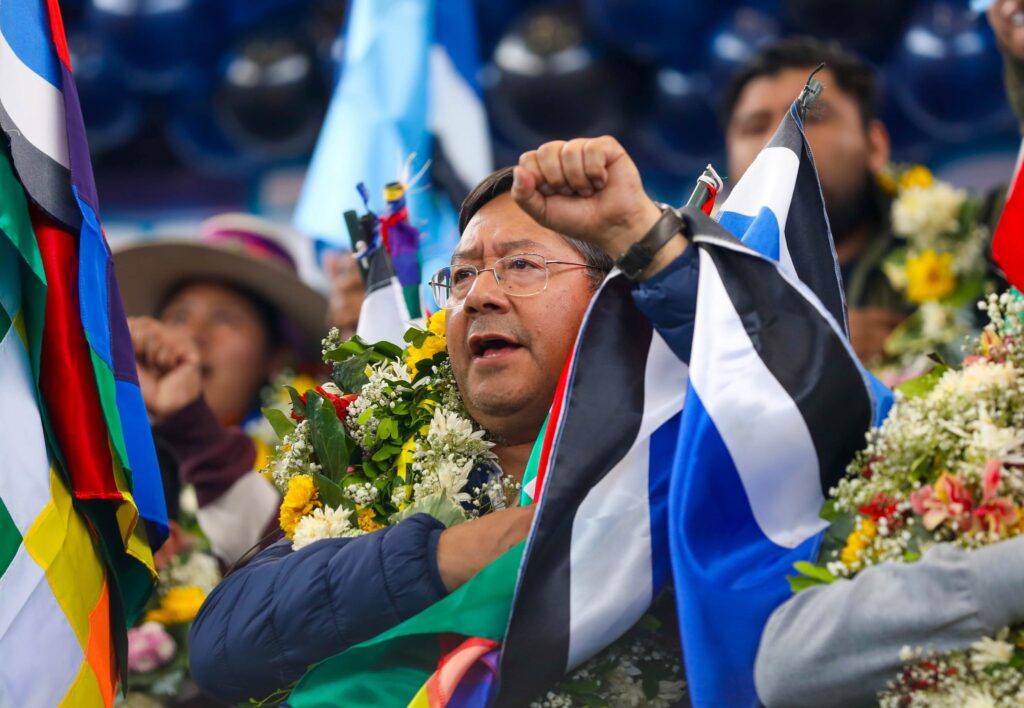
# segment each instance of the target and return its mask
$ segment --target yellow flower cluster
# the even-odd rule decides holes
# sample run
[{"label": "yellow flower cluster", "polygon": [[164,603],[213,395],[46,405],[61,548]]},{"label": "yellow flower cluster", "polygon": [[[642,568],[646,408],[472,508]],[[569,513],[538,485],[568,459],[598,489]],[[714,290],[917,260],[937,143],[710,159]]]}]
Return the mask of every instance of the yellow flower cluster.
[{"label": "yellow flower cluster", "polygon": [[953,272],[952,265],[953,256],[949,253],[938,254],[934,250],[928,249],[907,259],[906,267],[907,281],[907,298],[914,303],[922,303],[940,299],[954,291],[956,285],[956,278]]},{"label": "yellow flower cluster", "polygon": [[368,533],[384,528],[384,525],[379,523],[375,520],[375,511],[371,508],[367,507],[359,510],[357,513],[357,520],[359,529]]},{"label": "yellow flower cluster", "polygon": [[293,539],[295,529],[301,519],[321,505],[318,499],[318,491],[311,476],[303,474],[292,477],[288,482],[288,489],[280,508],[279,517],[280,526],[288,539]]},{"label": "yellow flower cluster", "polygon": [[855,569],[860,566],[860,559],[863,552],[871,543],[872,539],[877,535],[877,528],[875,522],[867,517],[860,517],[856,529],[848,536],[846,544],[841,553],[841,560],[848,568]]},{"label": "yellow flower cluster", "polygon": [[445,351],[447,347],[446,330],[446,310],[441,310],[431,315],[427,322],[427,330],[430,334],[420,347],[410,346],[407,351],[405,361],[411,373],[415,374],[417,365],[422,361],[431,359],[435,355]]},{"label": "yellow flower cluster", "polygon": [[904,190],[913,187],[930,187],[934,182],[934,176],[928,168],[922,165],[917,165],[905,171],[900,177],[899,182],[899,188]]},{"label": "yellow flower cluster", "polygon": [[205,593],[201,588],[194,586],[171,587],[162,598],[158,608],[148,611],[145,616],[145,621],[154,621],[166,625],[190,622],[194,619],[206,597]]}]

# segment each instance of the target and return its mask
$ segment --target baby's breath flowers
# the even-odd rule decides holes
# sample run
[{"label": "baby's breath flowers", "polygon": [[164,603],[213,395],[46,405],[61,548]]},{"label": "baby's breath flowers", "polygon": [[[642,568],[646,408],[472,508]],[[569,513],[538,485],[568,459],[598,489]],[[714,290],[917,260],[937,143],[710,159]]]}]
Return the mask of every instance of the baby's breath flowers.
[{"label": "baby's breath flowers", "polygon": [[[447,355],[443,312],[429,318],[426,329],[410,328],[405,349],[383,342],[371,345],[355,337],[343,342],[335,329],[323,341],[324,361],[333,365],[332,381],[309,386],[304,393],[290,388],[291,411],[263,410],[280,441],[267,464],[267,473],[285,496],[280,513],[281,526],[296,550],[320,539],[367,534],[418,512],[430,513],[449,525],[504,506],[507,492],[486,434],[467,414],[462,404]],[[477,470],[484,470],[482,482],[470,483]]]},{"label": "baby's breath flowers", "polygon": [[[865,446],[850,464],[847,475],[832,489],[825,513],[833,522],[817,567],[801,565],[802,577],[792,578],[795,589],[852,575],[880,563],[915,561],[934,544],[951,543],[971,550],[1024,534],[1024,346],[1024,298],[1015,290],[990,296],[979,305],[990,320],[959,369],[937,366],[928,374],[898,388],[895,404],[883,425],[868,432]],[[934,656],[925,649],[905,650],[906,667],[880,698],[882,706],[924,705],[935,706],[1024,705],[1024,636],[1017,626],[1006,629],[994,638],[981,638],[970,650]]]}]

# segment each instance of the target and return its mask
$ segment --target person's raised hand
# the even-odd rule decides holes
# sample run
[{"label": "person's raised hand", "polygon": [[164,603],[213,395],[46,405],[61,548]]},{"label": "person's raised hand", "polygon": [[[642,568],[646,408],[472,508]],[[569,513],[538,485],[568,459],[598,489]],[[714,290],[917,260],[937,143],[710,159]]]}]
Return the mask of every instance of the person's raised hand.
[{"label": "person's raised hand", "polygon": [[330,325],[338,328],[343,340],[350,338],[356,331],[364,296],[364,286],[357,262],[351,253],[334,253],[326,255],[324,264],[330,285],[328,317]]},{"label": "person's raised hand", "polygon": [[987,11],[988,20],[1000,44],[1006,52],[1016,59],[1024,62],[1024,0],[996,0]]},{"label": "person's raised hand", "polygon": [[437,566],[445,587],[451,592],[460,587],[479,571],[527,537],[532,523],[535,506],[515,507],[485,515],[477,519],[452,526],[441,533],[437,546]]},{"label": "person's raised hand", "polygon": [[146,317],[127,318],[136,359],[141,391],[146,408],[153,422],[157,424],[197,399],[202,392],[202,379],[199,352],[194,340],[154,319]]},{"label": "person's raised hand", "polygon": [[622,255],[648,232],[661,215],[660,209],[646,194],[637,168],[622,146],[611,136],[550,142],[523,154],[514,170],[514,179],[511,195],[518,205],[540,224],[566,236],[596,245],[615,259]]}]

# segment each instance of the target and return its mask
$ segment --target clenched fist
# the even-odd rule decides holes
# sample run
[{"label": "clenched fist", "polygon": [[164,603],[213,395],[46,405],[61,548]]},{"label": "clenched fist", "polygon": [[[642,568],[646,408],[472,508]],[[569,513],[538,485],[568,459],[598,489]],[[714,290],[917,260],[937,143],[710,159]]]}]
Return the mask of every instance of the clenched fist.
[{"label": "clenched fist", "polygon": [[145,404],[153,423],[159,423],[197,399],[202,392],[202,378],[199,352],[192,339],[154,319],[146,317],[127,318],[136,357],[140,386]]},{"label": "clenched fist", "polygon": [[[646,194],[637,168],[622,146],[611,136],[547,142],[537,149],[523,154],[514,170],[514,181],[511,194],[520,207],[539,223],[566,236],[596,245],[614,258],[618,258],[646,234],[661,215],[659,208]],[[672,258],[685,248],[685,240],[677,236],[679,242],[670,252]]]}]

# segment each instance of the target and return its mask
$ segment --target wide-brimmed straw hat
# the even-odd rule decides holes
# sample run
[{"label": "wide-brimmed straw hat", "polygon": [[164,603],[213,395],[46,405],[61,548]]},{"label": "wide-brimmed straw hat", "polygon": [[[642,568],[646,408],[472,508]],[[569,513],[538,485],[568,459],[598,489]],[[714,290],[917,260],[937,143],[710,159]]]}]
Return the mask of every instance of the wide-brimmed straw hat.
[{"label": "wide-brimmed straw hat", "polygon": [[245,214],[223,214],[204,221],[199,228],[199,238],[166,238],[129,246],[114,252],[114,264],[127,316],[156,316],[173,289],[185,282],[207,280],[238,288],[257,295],[278,311],[283,329],[302,357],[318,356],[321,340],[327,331],[327,299],[299,277],[294,245],[288,242],[302,236],[259,218]]}]

